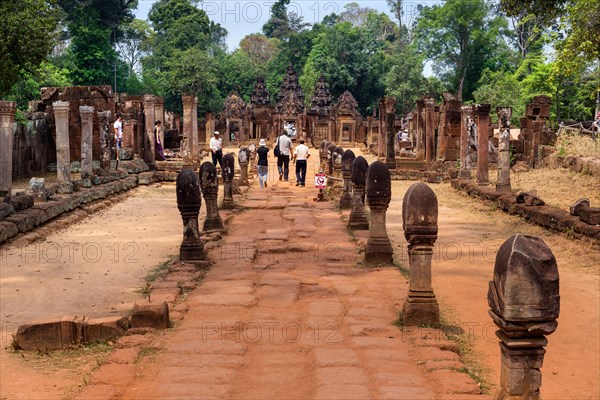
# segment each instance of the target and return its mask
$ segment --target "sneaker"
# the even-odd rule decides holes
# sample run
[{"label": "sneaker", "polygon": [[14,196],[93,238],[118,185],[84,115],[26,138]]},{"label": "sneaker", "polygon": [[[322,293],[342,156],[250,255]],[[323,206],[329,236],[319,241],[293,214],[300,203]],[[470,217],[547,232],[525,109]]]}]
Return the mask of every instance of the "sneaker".
[{"label": "sneaker", "polygon": [[305,184],[302,184],[299,186],[304,187],[305,187]]},{"label": "sneaker", "polygon": [[279,176],[279,177],[280,182],[283,178],[283,174],[280,173]]},{"label": "sneaker", "polygon": [[300,183],[296,183],[295,186],[300,186]]},{"label": "sneaker", "polygon": [[264,185],[265,189],[267,187],[267,183],[265,181]]}]

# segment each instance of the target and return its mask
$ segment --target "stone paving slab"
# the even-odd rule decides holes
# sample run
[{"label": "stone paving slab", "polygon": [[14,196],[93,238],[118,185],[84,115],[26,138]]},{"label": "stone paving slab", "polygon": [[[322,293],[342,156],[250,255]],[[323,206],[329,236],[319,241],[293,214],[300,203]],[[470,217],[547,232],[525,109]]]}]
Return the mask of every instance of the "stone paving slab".
[{"label": "stone paving slab", "polygon": [[[209,254],[214,263],[202,282],[187,298],[188,312],[179,329],[167,335],[165,348],[123,394],[122,399],[200,399],[222,398],[272,399],[428,399],[472,393],[475,384],[468,376],[453,370],[460,363],[456,354],[429,343],[417,347],[393,324],[401,310],[408,286],[407,280],[394,268],[367,269],[362,267],[360,255],[332,203],[313,203],[314,190],[289,187],[289,182],[276,182],[264,190],[252,186],[241,203],[246,210],[231,219],[219,247],[210,250]],[[452,379],[453,383],[445,384],[444,379]]]}]

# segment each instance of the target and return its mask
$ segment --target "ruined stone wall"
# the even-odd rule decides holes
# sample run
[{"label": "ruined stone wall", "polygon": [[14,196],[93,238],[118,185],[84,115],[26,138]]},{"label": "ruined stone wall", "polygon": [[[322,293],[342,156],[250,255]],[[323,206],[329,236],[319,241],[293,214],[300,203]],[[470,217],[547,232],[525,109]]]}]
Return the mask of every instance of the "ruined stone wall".
[{"label": "ruined stone wall", "polygon": [[15,134],[13,144],[13,166],[12,171],[13,179],[17,179],[29,177],[36,174],[45,173],[47,164],[56,161],[56,153],[54,140],[48,126],[47,117],[45,113],[33,113],[24,125],[19,123],[15,123]]},{"label": "ruined stone wall", "polygon": [[69,138],[70,156],[71,160],[81,160],[81,123],[79,113],[79,106],[93,106],[95,110],[94,120],[93,124],[94,128],[93,137],[93,159],[100,159],[99,121],[97,113],[103,111],[110,111],[114,113],[116,109],[116,101],[110,86],[105,85],[103,86],[83,86],[61,87],[47,87],[41,89],[41,102],[38,103],[38,111],[49,112],[49,127],[55,141],[54,113],[52,111],[52,103],[56,101],[68,101],[70,110],[69,115]]}]

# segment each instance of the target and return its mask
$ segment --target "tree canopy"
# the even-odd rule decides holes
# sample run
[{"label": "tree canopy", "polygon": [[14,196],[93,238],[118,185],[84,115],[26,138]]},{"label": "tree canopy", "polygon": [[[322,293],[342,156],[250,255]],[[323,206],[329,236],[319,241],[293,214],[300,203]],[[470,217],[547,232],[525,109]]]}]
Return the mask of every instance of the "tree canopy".
[{"label": "tree canopy", "polygon": [[[194,93],[200,98],[198,112],[219,112],[227,94],[235,89],[248,102],[257,77],[263,76],[274,103],[287,66],[292,64],[297,71],[308,104],[319,76],[324,76],[335,98],[348,89],[357,100],[362,113],[370,112],[383,95],[396,96],[398,113],[406,113],[413,109],[415,100],[425,96],[439,97],[442,92],[451,92],[461,100],[513,106],[515,123],[520,119],[526,103],[536,94],[547,94],[553,97],[553,119],[590,118],[600,81],[600,3],[596,0],[449,0],[428,6],[416,6],[402,0],[386,0],[390,11],[386,13],[370,8],[366,2],[349,2],[337,13],[327,15],[319,22],[308,24],[292,10],[291,0],[277,0],[260,32],[248,34],[231,51],[227,47],[227,30],[199,8],[199,0],[158,0],[152,6],[146,22],[132,18],[139,0],[23,0],[15,2],[0,2],[0,48],[5,56],[0,61],[3,73],[0,89],[7,98],[17,100],[20,108],[35,97],[41,85],[116,85],[116,90],[134,94],[153,93],[164,96],[166,109],[181,111],[181,94]],[[424,70],[433,72],[433,76],[424,76]]]}]

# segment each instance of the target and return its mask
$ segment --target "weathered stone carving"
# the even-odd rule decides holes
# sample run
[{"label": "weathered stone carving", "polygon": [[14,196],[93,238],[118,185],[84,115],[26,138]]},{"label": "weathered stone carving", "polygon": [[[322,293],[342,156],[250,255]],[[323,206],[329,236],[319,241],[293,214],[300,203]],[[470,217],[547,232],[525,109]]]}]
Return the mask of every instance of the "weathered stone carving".
[{"label": "weathered stone carving", "polygon": [[489,114],[491,106],[490,104],[477,104],[476,109],[478,118],[478,122],[477,126],[478,132],[477,159],[477,185],[489,185],[489,127],[490,123],[489,118]]},{"label": "weathered stone carving", "polygon": [[469,105],[470,106],[461,106],[461,127],[460,150],[460,164],[459,179],[471,179],[471,174],[469,168],[469,162],[468,158],[469,148],[469,124],[472,117],[473,110],[473,106]]},{"label": "weathered stone carving", "polygon": [[155,170],[155,140],[154,136],[155,110],[155,95],[143,95],[145,125],[144,134],[144,159],[149,166],[151,170]]},{"label": "weathered stone carving", "polygon": [[352,209],[349,217],[348,226],[354,230],[369,230],[369,223],[365,213],[364,202],[366,177],[369,165],[365,158],[359,156],[353,160],[351,171],[352,193]]},{"label": "weathered stone carving", "polygon": [[258,76],[255,85],[250,97],[250,103],[254,106],[266,106],[270,105],[270,97],[269,92],[265,84],[263,76]]},{"label": "weathered stone carving", "polygon": [[235,169],[235,160],[233,154],[229,153],[224,155],[222,160],[223,164],[222,173],[224,190],[223,209],[230,209],[234,208],[233,193],[233,181]]},{"label": "weathered stone carving", "polygon": [[512,109],[509,107],[498,107],[497,109],[499,125],[499,136],[498,159],[498,176],[496,186],[496,190],[499,192],[511,192],[510,169],[510,124],[512,113]]},{"label": "weathered stone carving", "polygon": [[110,161],[111,139],[115,135],[112,135],[110,120],[111,116],[111,111],[103,111],[98,113],[100,121],[100,165],[101,169],[107,174],[110,168]]},{"label": "weathered stone carving", "polygon": [[250,160],[250,155],[251,157],[250,151],[247,147],[243,147],[239,149],[238,158],[238,162],[240,166],[240,176],[238,186],[248,186],[248,167]]},{"label": "weathered stone carving", "polygon": [[386,160],[385,165],[390,169],[396,169],[395,153],[395,149],[396,137],[394,130],[394,126],[396,99],[392,97],[386,97],[385,100],[386,123],[386,136],[387,140],[386,155]]},{"label": "weathered stone carving", "polygon": [[437,239],[438,202],[435,194],[425,183],[415,183],[408,190],[404,196],[402,208],[403,226],[405,237],[409,244],[408,249],[410,270],[409,291],[403,309],[403,322],[408,325],[423,325],[439,323],[439,307],[432,287],[431,266],[434,244]]},{"label": "weathered stone carving", "polygon": [[223,230],[224,228],[218,209],[217,201],[218,187],[217,171],[215,166],[210,161],[206,161],[201,165],[199,175],[200,173],[200,184],[207,210],[203,228],[204,231],[217,230]]},{"label": "weathered stone carving", "polygon": [[342,154],[341,169],[343,181],[343,189],[339,204],[341,209],[346,209],[351,208],[352,204],[351,186],[352,164],[355,158],[355,154],[351,150],[347,150]]},{"label": "weathered stone carving", "polygon": [[192,95],[182,95],[183,111],[183,137],[180,146],[180,152],[183,159],[184,165],[189,166],[193,165],[193,114],[196,110],[194,108],[194,102],[196,97]]},{"label": "weathered stone carving", "polygon": [[497,253],[494,270],[493,280],[489,282],[488,301],[490,308],[489,314],[499,329],[496,334],[500,340],[501,358],[501,368],[500,387],[494,399],[540,399],[541,371],[547,340],[545,336],[556,331],[560,307],[559,278],[556,260],[551,250],[540,238],[517,234],[505,241]]},{"label": "weathered stone carving", "polygon": [[365,250],[365,262],[369,264],[391,264],[393,260],[393,250],[386,229],[386,212],[391,199],[391,179],[389,169],[381,161],[375,161],[368,168],[366,179],[366,191],[367,203],[371,211],[371,219],[370,223],[369,236]]},{"label": "weathered stone carving", "polygon": [[81,121],[81,178],[84,187],[91,187],[91,180],[93,173],[92,161],[93,129],[94,107],[88,106],[80,106],[79,110]]},{"label": "weathered stone carving", "polygon": [[201,260],[205,259],[204,247],[200,238],[199,229],[198,217],[201,206],[201,199],[199,179],[194,171],[186,168],[181,170],[177,177],[176,184],[177,204],[183,220],[183,240],[180,246],[180,260]]}]

